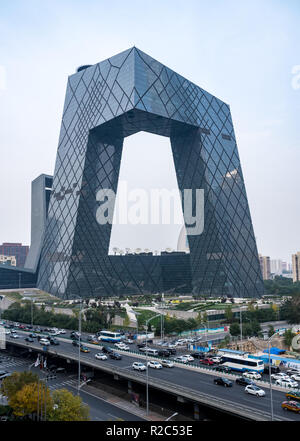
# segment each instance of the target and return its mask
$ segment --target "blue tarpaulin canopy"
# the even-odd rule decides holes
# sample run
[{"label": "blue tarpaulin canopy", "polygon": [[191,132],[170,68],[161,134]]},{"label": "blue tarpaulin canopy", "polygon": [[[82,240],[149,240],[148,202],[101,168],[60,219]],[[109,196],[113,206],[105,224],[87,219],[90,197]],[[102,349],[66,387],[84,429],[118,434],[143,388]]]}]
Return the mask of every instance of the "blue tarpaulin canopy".
[{"label": "blue tarpaulin canopy", "polygon": [[[271,347],[273,348],[270,348],[270,354],[279,355],[285,353],[286,351],[282,349],[280,349],[276,347]],[[267,349],[266,349],[262,352],[267,353],[269,353],[269,350]]]}]

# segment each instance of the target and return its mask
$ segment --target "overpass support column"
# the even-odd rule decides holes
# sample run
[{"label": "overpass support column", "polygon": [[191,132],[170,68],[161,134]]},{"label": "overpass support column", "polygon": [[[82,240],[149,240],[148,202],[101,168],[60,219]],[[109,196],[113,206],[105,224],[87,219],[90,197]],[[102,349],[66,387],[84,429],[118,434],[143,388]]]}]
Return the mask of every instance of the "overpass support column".
[{"label": "overpass support column", "polygon": [[131,394],[132,392],[132,381],[130,380],[128,380],[128,394]]},{"label": "overpass support column", "polygon": [[199,405],[196,403],[194,403],[194,419],[196,420],[200,420],[199,411]]}]

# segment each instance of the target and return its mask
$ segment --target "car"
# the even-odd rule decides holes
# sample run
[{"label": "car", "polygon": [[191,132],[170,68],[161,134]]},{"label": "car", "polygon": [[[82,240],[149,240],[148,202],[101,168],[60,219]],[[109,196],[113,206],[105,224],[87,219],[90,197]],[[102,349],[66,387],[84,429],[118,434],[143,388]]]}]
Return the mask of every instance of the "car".
[{"label": "car", "polygon": [[188,362],[188,359],[186,357],[182,356],[178,356],[173,359],[175,362],[181,362],[185,364],[189,363]]},{"label": "car", "polygon": [[144,343],[138,343],[137,346],[139,349],[145,347],[146,345],[146,343],[142,342]]},{"label": "car", "polygon": [[258,380],[262,378],[261,376],[262,375],[257,372],[251,371],[247,371],[249,372],[244,372],[242,375],[247,378],[251,379],[255,379]]},{"label": "car", "polygon": [[290,369],[286,371],[286,375],[292,376],[290,375],[299,374],[300,376],[300,370],[293,368],[294,369]]},{"label": "car", "polygon": [[62,329],[58,331],[60,332],[58,333],[62,334],[66,334],[66,331],[63,329]]},{"label": "car", "polygon": [[282,402],[281,407],[285,410],[289,410],[297,413],[300,414],[300,403],[296,401],[289,400],[287,401]]},{"label": "car", "polygon": [[291,390],[289,391],[285,394],[288,399],[296,400],[300,401],[300,391],[298,390]]},{"label": "car", "polygon": [[166,349],[171,355],[175,355],[177,353],[175,348],[168,348]]},{"label": "car", "polygon": [[245,391],[246,393],[254,395],[258,397],[262,397],[265,396],[265,391],[257,386],[252,384],[245,387]]},{"label": "car", "polygon": [[252,379],[246,378],[242,376],[243,377],[238,377],[236,380],[236,384],[244,386],[251,385],[255,385],[255,384]]},{"label": "car", "polygon": [[271,378],[275,380],[282,379],[287,379],[291,378],[287,375],[281,372],[280,373],[272,374],[271,373]]},{"label": "car", "polygon": [[296,381],[300,381],[300,373],[295,374],[291,375],[291,378]]},{"label": "car", "polygon": [[[277,366],[275,366],[271,365],[270,368],[271,374],[281,373],[280,372],[280,368]],[[264,367],[264,372],[265,374],[269,374],[269,366],[265,364]]]},{"label": "car", "polygon": [[99,345],[100,344],[99,340],[93,339],[95,340],[90,340],[89,342],[90,344]]},{"label": "car", "polygon": [[109,354],[114,352],[114,349],[108,346],[103,346],[102,351],[103,353],[107,353]]},{"label": "car", "polygon": [[16,333],[11,333],[11,338],[19,338],[20,336]]},{"label": "car", "polygon": [[199,362],[200,364],[209,365],[209,366],[214,365],[214,362],[209,358],[203,358],[205,359],[201,359]]},{"label": "car", "polygon": [[233,370],[229,367],[227,366],[217,365],[219,366],[215,366],[212,368],[216,371],[227,373],[231,373],[232,371]]},{"label": "car", "polygon": [[37,338],[38,337],[36,333],[31,333],[30,332],[29,337],[33,338]]},{"label": "car", "polygon": [[116,343],[115,345],[118,349],[123,350],[128,350],[130,349],[129,346],[128,346],[125,344],[121,342],[122,343]]},{"label": "car", "polygon": [[87,347],[83,345],[80,346],[80,351],[84,353],[89,353],[90,351],[91,350]]},{"label": "car", "polygon": [[135,362],[132,364],[132,368],[135,370],[141,371],[145,371],[147,369],[146,365],[140,362]]},{"label": "car", "polygon": [[10,335],[11,333],[11,331],[7,329],[6,328],[5,333],[6,335]]},{"label": "car", "polygon": [[51,345],[58,345],[61,343],[54,337],[55,338],[51,337],[50,337],[49,340]]},{"label": "car", "polygon": [[168,344],[167,348],[168,347],[170,349],[175,349],[176,347],[176,345],[174,344]]},{"label": "car", "polygon": [[129,338],[126,339],[124,339],[123,342],[127,344],[133,344],[134,342],[135,341]]},{"label": "car", "polygon": [[170,352],[168,350],[164,349],[160,349],[159,351],[158,349],[158,355],[164,357],[168,357],[170,356]]},{"label": "car", "polygon": [[33,338],[28,336],[29,337],[25,337],[25,341],[33,343],[31,342],[34,342],[34,339]]},{"label": "car", "polygon": [[221,362],[221,357],[217,356],[213,356],[215,357],[211,357],[211,360],[216,364],[220,364]]},{"label": "car", "polygon": [[41,338],[39,341],[40,344],[45,346],[49,346],[50,345],[50,341],[49,340],[45,338]]},{"label": "car", "polygon": [[194,357],[190,355],[183,355],[183,357],[188,358],[186,359],[190,362],[194,361]]},{"label": "car", "polygon": [[79,342],[77,340],[73,340],[72,343],[73,346],[78,347],[79,346]]},{"label": "car", "polygon": [[221,385],[225,387],[231,387],[233,386],[233,382],[230,380],[226,378],[220,377],[213,379],[213,383],[217,385]]},{"label": "car", "polygon": [[201,359],[205,358],[205,354],[202,352],[195,352],[190,355],[194,357],[194,358]]},{"label": "car", "polygon": [[102,353],[96,353],[95,356],[96,359],[99,360],[107,360],[108,357],[104,354]]},{"label": "car", "polygon": [[115,352],[111,352],[113,353],[109,353],[110,358],[118,360],[121,360],[122,358],[122,357],[119,353]]},{"label": "car", "polygon": [[275,384],[280,386],[287,387],[296,388],[298,387],[298,383],[290,378],[286,379],[282,378],[283,379],[277,379],[275,382]]},{"label": "car", "polygon": [[173,368],[175,366],[173,361],[164,359],[161,362],[162,366],[164,367]]},{"label": "car", "polygon": [[152,360],[150,360],[147,365],[149,365],[147,366],[155,369],[162,369],[163,366],[162,365],[160,362]]}]

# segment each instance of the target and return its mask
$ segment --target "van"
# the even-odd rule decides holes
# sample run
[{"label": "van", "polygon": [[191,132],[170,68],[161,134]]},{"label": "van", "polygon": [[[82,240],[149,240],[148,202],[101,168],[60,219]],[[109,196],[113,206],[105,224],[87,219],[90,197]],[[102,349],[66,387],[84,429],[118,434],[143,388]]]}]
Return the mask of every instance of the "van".
[{"label": "van", "polygon": [[143,348],[146,350],[143,352],[148,352],[146,353],[152,356],[158,356],[158,351],[157,349],[149,348],[145,349],[147,348]]}]

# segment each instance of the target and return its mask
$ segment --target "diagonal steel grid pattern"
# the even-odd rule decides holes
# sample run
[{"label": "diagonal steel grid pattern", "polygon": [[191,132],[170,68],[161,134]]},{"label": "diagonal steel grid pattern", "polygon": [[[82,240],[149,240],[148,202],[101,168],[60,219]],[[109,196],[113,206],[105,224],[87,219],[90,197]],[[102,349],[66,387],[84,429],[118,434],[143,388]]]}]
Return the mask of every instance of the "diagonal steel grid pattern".
[{"label": "diagonal steel grid pattern", "polygon": [[[64,298],[79,294],[85,297],[165,292],[176,292],[202,294],[209,296],[226,295],[237,297],[250,296],[260,296],[264,290],[253,229],[229,106],[220,100],[134,47],[97,64],[84,69],[69,77],[65,101],[46,230],[41,256],[38,284],[39,288]],[[170,138],[179,189],[204,189],[205,199],[205,224],[203,234],[196,236],[188,236],[190,254],[108,256],[108,251],[111,229],[111,224],[99,225],[96,220],[96,211],[99,204],[96,200],[96,191],[106,188],[117,190],[118,179],[124,138],[142,130]]]}]

